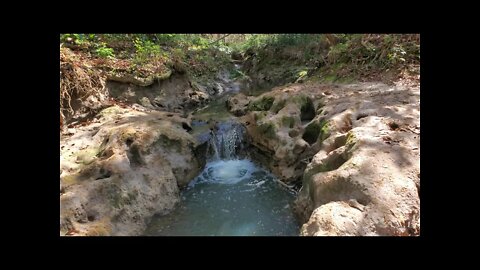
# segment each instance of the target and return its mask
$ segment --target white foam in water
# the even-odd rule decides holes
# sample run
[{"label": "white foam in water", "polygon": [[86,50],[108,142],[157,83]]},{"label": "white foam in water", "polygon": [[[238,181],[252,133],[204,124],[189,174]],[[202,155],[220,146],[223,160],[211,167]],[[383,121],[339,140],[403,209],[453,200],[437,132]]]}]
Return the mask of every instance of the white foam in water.
[{"label": "white foam in water", "polygon": [[172,212],[164,216],[155,216],[146,231],[147,235],[228,235],[234,236],[263,235],[298,235],[298,225],[288,204],[293,200],[293,195],[276,183],[272,174],[255,165],[252,161],[245,159],[237,159],[236,150],[241,149],[242,131],[241,126],[223,122],[209,140],[210,151],[205,168],[189,185],[182,193],[182,199],[181,206],[177,206]]},{"label": "white foam in water", "polygon": [[206,167],[203,173],[205,173],[209,176],[207,179],[199,177],[197,181],[200,182],[212,182],[222,184],[235,184],[240,182],[251,177],[251,173],[257,170],[257,167],[251,161],[243,159],[245,160],[220,160],[207,163]]}]

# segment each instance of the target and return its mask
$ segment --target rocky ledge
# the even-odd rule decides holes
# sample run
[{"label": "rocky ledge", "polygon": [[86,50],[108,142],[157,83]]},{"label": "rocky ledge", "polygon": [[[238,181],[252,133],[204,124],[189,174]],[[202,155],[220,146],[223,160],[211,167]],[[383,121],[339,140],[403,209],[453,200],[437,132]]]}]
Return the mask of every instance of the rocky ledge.
[{"label": "rocky ledge", "polygon": [[380,83],[365,83],[341,85],[307,83],[282,86],[256,97],[248,97],[241,94],[231,97],[227,104],[231,112],[241,116],[257,152],[270,158],[260,158],[269,169],[287,184],[303,181],[295,205],[295,210],[303,224],[300,234],[305,236],[322,235],[418,235],[420,230],[420,149],[420,125],[419,106],[420,90],[418,85],[408,86],[399,84],[390,86]]},{"label": "rocky ledge", "polygon": [[149,111],[142,106],[124,107],[114,106],[103,110],[89,123],[67,131],[69,132],[61,137],[60,182],[60,235],[137,235],[143,232],[150,218],[155,214],[164,214],[171,210],[179,200],[179,189],[195,177],[203,166],[202,162],[195,157],[194,152],[197,148],[197,141],[186,131],[191,129],[189,119],[183,118],[179,114],[170,112]]}]

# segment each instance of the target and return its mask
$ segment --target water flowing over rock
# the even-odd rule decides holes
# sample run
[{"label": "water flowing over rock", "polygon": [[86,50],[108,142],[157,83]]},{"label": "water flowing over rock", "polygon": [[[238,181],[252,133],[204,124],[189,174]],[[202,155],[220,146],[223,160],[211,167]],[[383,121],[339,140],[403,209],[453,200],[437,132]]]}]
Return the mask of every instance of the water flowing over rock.
[{"label": "water flowing over rock", "polygon": [[211,156],[203,171],[191,182],[186,190],[181,193],[182,200],[174,211],[164,216],[156,216],[146,230],[145,235],[208,235],[235,236],[298,235],[298,226],[292,210],[292,204],[294,197],[294,193],[280,185],[274,176],[247,159],[239,159],[239,153],[242,149],[245,131],[241,124],[231,121],[217,123],[211,132],[209,143],[211,150]]},{"label": "water flowing over rock", "polygon": [[222,122],[217,124],[211,132],[211,136],[209,141],[209,145],[211,156],[210,158],[214,160],[225,159],[232,159],[237,158],[237,153],[242,150],[243,150],[245,142],[244,141],[244,135],[245,131],[244,127],[240,124],[236,122],[232,121]]}]

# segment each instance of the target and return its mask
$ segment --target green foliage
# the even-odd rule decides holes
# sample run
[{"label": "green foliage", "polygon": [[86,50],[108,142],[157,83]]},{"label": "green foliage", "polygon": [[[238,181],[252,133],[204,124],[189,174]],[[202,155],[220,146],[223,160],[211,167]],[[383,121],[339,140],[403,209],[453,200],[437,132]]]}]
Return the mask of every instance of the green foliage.
[{"label": "green foliage", "polygon": [[67,42],[75,44],[79,44],[83,43],[83,39],[81,35],[79,34],[61,34],[60,39],[61,42]]},{"label": "green foliage", "polygon": [[156,41],[161,44],[173,44],[178,41],[179,37],[179,35],[175,34],[154,34],[154,41]]},{"label": "green foliage", "polygon": [[154,58],[162,55],[163,52],[159,45],[149,40],[145,39],[140,39],[138,38],[134,40],[134,44],[136,51],[135,57],[134,61],[137,63],[142,63],[147,62],[150,58]]},{"label": "green foliage", "polygon": [[[264,70],[271,73],[272,66],[306,66],[306,68],[298,71],[292,76],[300,82],[307,77],[313,79],[317,73],[324,73],[319,78],[327,77],[336,79],[349,78],[355,78],[360,75],[374,71],[393,69],[411,64],[419,64],[420,56],[420,48],[419,35],[411,34],[269,34],[260,34],[258,35],[247,35],[242,44],[236,44],[235,47],[244,52],[247,58],[254,56],[253,65],[255,71]],[[334,67],[338,70],[333,71]]]},{"label": "green foliage", "polygon": [[278,35],[273,35],[270,41],[271,44],[275,46],[293,46],[304,45],[312,42],[316,42],[320,41],[323,37],[319,34],[276,34]]},{"label": "green foliage", "polygon": [[108,48],[106,45],[106,43],[102,43],[100,47],[96,49],[96,51],[97,55],[103,58],[115,58],[114,51],[112,48]]},{"label": "green foliage", "polygon": [[303,70],[299,72],[298,75],[299,77],[303,77],[307,75],[308,71],[307,70]]},{"label": "green foliage", "polygon": [[415,39],[415,35],[377,35],[369,34],[367,35],[359,34],[353,35],[346,35],[343,41],[330,48],[327,58],[330,64],[334,64],[340,62],[367,69],[376,67],[389,68],[402,63],[418,61],[420,54],[418,40]]},{"label": "green foliage", "polygon": [[320,129],[321,135],[321,139],[322,141],[326,139],[331,135],[330,132],[330,125],[328,121],[324,120],[322,120],[321,122],[320,120],[321,131]]},{"label": "green foliage", "polygon": [[308,70],[301,70],[303,71],[298,72],[296,82],[298,82],[306,78],[308,73]]},{"label": "green foliage", "polygon": [[231,45],[234,50],[245,51],[249,49],[257,50],[269,46],[274,48],[278,48],[292,46],[304,46],[311,43],[317,43],[323,39],[323,35],[319,34],[252,34],[248,35],[245,41],[239,44],[235,44]]},{"label": "green foliage", "polygon": [[246,75],[242,72],[236,69],[232,69],[230,70],[229,71],[229,77],[232,79],[236,79],[244,76]]},{"label": "green foliage", "polygon": [[80,45],[95,41],[97,37],[95,34],[61,34],[60,37],[60,41],[63,42],[71,43],[73,44]]},{"label": "green foliage", "polygon": [[267,43],[269,39],[269,36],[265,34],[251,34],[247,39],[245,43],[240,46],[241,50],[254,49],[258,49],[265,46]]}]

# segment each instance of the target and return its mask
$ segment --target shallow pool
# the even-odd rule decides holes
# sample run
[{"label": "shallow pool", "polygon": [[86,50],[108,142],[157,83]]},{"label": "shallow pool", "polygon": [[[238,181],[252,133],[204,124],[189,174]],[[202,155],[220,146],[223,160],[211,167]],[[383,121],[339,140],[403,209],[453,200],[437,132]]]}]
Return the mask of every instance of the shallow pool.
[{"label": "shallow pool", "polygon": [[170,236],[281,236],[298,235],[299,227],[292,211],[293,192],[285,188],[276,182],[273,175],[262,169],[249,160],[245,159],[241,160],[235,159],[231,160],[220,160],[208,162],[202,173],[192,181],[188,188],[181,195],[181,201],[174,211],[165,216],[155,216],[145,232],[146,235]]}]

